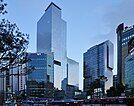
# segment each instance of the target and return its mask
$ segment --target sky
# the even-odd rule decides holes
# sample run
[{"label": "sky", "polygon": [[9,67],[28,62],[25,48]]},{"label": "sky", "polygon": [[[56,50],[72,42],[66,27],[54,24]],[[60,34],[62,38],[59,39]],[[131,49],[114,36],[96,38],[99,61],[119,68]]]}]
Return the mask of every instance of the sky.
[{"label": "sky", "polygon": [[9,13],[1,17],[4,18],[8,19],[11,23],[16,23],[20,30],[21,31],[30,35],[30,40],[28,50],[30,52],[36,52],[36,48],[37,26],[37,22],[45,12],[45,10],[50,3],[53,2],[57,5],[62,9],[62,19],[64,19],[67,23],[67,53],[68,57],[73,59],[79,62],[80,67],[79,71],[80,89],[82,89],[83,84],[83,80],[82,76],[83,70],[82,65],[83,67],[83,53],[85,52],[91,47],[107,40],[110,40],[114,45],[114,67],[113,74],[116,74],[117,66],[117,60],[116,33],[115,33],[117,26],[121,23],[125,23],[126,27],[134,24],[134,10],[133,3],[134,5],[134,0],[6,0],[4,1],[8,4],[6,8],[7,12]]}]

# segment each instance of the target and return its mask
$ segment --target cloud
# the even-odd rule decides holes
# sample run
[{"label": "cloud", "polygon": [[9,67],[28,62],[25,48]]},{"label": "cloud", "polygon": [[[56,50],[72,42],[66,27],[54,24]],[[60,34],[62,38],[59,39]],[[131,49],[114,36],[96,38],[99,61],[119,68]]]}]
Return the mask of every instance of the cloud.
[{"label": "cloud", "polygon": [[127,27],[128,26],[134,25],[134,8],[133,3],[134,5],[134,0],[119,0],[118,2],[110,4],[106,6],[105,7],[104,21],[105,27],[107,27],[109,30],[109,32],[100,37],[107,36],[106,39],[109,35],[109,39],[114,43],[114,49],[115,47],[114,52],[114,74],[116,73],[117,67],[117,47],[116,34],[115,32],[117,27],[120,23],[124,23]]},{"label": "cloud", "polygon": [[134,13],[133,15],[134,11],[134,7],[133,3],[134,5],[134,0],[120,0],[120,2],[118,4],[114,5],[110,5],[105,9],[107,10],[105,15],[106,23],[108,26],[108,27],[113,28],[117,27],[117,25],[123,22],[124,23],[127,25],[133,25],[134,23]]}]

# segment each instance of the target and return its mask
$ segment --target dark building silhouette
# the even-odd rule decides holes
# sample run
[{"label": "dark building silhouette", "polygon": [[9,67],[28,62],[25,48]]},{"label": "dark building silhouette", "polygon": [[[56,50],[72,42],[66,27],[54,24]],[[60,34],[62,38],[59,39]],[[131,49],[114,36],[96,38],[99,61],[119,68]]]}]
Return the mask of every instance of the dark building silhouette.
[{"label": "dark building silhouette", "polygon": [[134,26],[126,27],[128,26],[124,27],[124,23],[123,23],[119,25],[116,30],[117,36],[117,69],[118,83],[120,83],[124,84],[125,74],[124,76],[125,70],[124,72],[125,64],[125,58],[128,54],[128,43],[133,36],[134,38]]}]

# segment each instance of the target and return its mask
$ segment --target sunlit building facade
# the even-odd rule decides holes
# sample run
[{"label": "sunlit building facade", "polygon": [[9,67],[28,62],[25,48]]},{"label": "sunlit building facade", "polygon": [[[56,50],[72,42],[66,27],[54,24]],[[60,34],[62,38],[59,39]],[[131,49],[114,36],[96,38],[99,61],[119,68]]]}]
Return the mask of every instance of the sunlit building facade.
[{"label": "sunlit building facade", "polygon": [[125,28],[124,23],[123,23],[119,25],[116,30],[117,36],[117,69],[118,83],[123,83],[121,84],[126,85],[124,84],[125,78],[125,69],[124,71],[125,67],[125,59],[128,54],[128,43],[133,36],[134,38],[134,26],[127,27],[127,25]]},{"label": "sunlit building facade", "polygon": [[104,94],[106,90],[110,88],[112,86],[113,76],[113,71],[112,73],[113,67],[113,54],[114,52],[113,45],[110,41],[106,41],[98,45],[92,47],[84,53],[84,67],[83,65],[84,71],[84,91],[87,92],[89,91],[89,89],[93,83],[94,82],[98,79],[100,80],[99,86],[100,90],[99,92],[101,92],[100,95],[96,95],[99,96],[100,96]]},{"label": "sunlit building facade", "polygon": [[67,76],[68,84],[71,85],[79,87],[79,63],[69,58],[67,58]]},{"label": "sunlit building facade", "polygon": [[47,8],[45,11],[44,15],[41,17],[37,24],[37,52],[48,53],[49,53],[53,52],[54,56],[54,86],[57,88],[61,89],[61,84],[62,80],[67,77],[67,58],[66,41],[66,23],[61,17],[61,8],[60,8],[56,5],[53,3],[51,3]]}]

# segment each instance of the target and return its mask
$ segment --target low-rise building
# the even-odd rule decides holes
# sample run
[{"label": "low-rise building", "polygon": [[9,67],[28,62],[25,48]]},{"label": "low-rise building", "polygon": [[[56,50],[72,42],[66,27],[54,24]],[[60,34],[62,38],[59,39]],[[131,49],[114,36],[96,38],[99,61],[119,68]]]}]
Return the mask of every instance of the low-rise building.
[{"label": "low-rise building", "polygon": [[34,69],[27,77],[27,91],[28,97],[43,98],[53,97],[54,81],[54,65],[53,60],[54,62],[53,55],[53,54],[37,53],[30,53],[29,52],[28,57],[31,61],[30,60],[27,64],[28,67],[34,67]]}]

